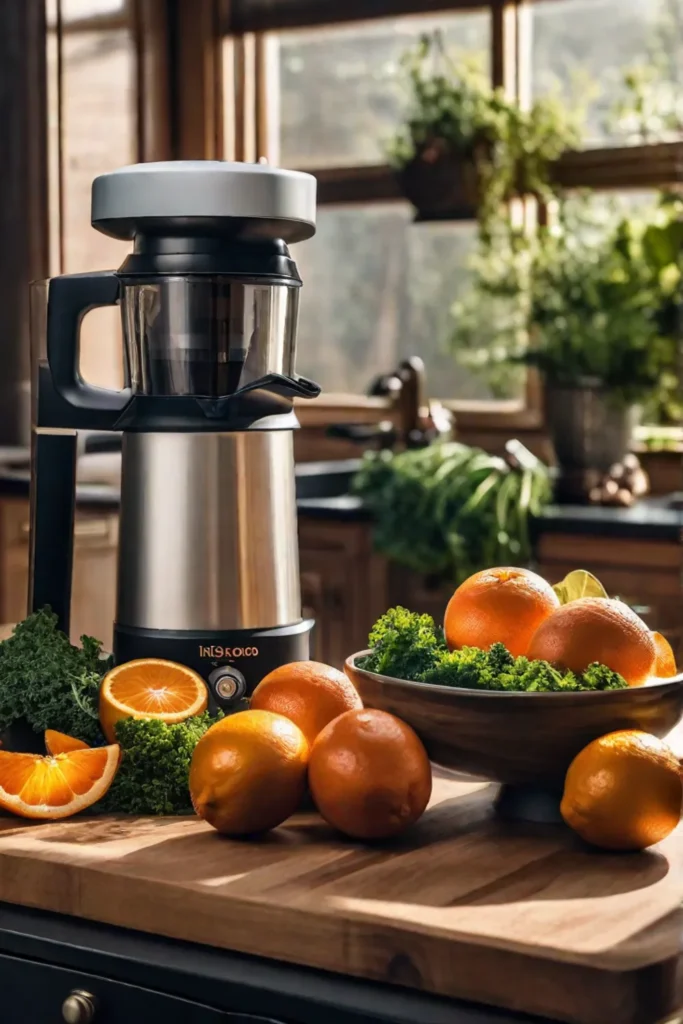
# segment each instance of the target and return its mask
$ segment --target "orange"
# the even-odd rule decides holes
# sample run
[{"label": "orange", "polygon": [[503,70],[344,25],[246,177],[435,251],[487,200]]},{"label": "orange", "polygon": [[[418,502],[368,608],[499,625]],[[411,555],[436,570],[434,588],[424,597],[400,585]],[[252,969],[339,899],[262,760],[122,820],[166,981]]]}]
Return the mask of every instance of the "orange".
[{"label": "orange", "polygon": [[116,739],[115,726],[119,720],[130,717],[160,720],[168,724],[174,724],[206,711],[209,693],[202,677],[191,669],[173,662],[157,659],[141,659],[122,664],[112,669],[104,678],[100,689],[99,706],[100,723],[105,736],[111,743]]},{"label": "orange", "polygon": [[250,703],[251,709],[265,710],[284,715],[300,727],[310,744],[327,724],[345,711],[363,708],[360,696],[351,682],[343,673],[327,665],[312,660],[287,664],[276,669],[264,677],[254,691]]},{"label": "orange", "polygon": [[675,676],[677,672],[676,662],[673,650],[670,644],[662,634],[658,632],[653,632],[652,635],[655,646],[656,657],[652,675],[658,678],[669,678]]},{"label": "orange", "polygon": [[593,845],[612,850],[642,850],[664,839],[677,825],[680,819],[683,790],[679,761],[663,741],[645,732],[626,730],[611,733],[592,742],[575,757],[567,772],[561,808],[563,818],[582,838]]},{"label": "orange", "polygon": [[57,731],[49,729],[45,731],[44,740],[48,754],[56,755],[82,749],[88,749],[88,744],[80,740]]},{"label": "orange", "polygon": [[58,819],[70,816],[91,806],[107,792],[117,771],[120,749],[117,744],[104,747],[81,749],[48,756],[0,751],[0,807],[26,818],[37,819]]},{"label": "orange", "polygon": [[531,638],[538,627],[559,605],[559,600],[549,583],[533,572],[520,568],[492,568],[474,574],[457,588],[446,609],[444,627],[447,643],[451,650],[467,646],[489,649],[493,643],[502,642],[513,656],[525,655]]},{"label": "orange", "polygon": [[309,766],[309,785],[315,804],[325,820],[341,832],[358,839],[383,839],[398,835],[419,819],[428,804],[432,787],[431,765],[421,741],[409,726],[391,714],[379,710],[365,709],[348,711],[328,724],[313,743]]},{"label": "orange", "polygon": [[223,834],[235,836],[246,835],[266,831],[279,825],[297,809],[305,792],[309,746],[301,730],[286,717],[261,710],[249,710],[234,714],[214,724],[197,743],[192,759],[189,778],[190,793],[196,813]]},{"label": "orange", "polygon": [[651,676],[655,661],[655,643],[647,626],[628,606],[617,600],[598,598],[583,598],[564,605],[543,622],[532,639],[528,653],[529,658],[545,660],[561,668],[578,673],[583,672],[592,662],[598,662],[621,674],[630,686],[641,686]]}]

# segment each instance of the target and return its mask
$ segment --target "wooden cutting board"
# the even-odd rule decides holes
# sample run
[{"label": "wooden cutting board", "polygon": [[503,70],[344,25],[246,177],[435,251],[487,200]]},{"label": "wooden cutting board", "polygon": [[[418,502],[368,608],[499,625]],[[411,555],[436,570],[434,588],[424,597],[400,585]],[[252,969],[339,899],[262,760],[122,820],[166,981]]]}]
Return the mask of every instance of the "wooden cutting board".
[{"label": "wooden cutting board", "polygon": [[226,841],[197,819],[94,818],[39,825],[19,825],[16,818],[0,818],[0,900],[153,933],[407,986],[581,1024],[654,1024],[677,1005],[676,974],[682,942],[683,832],[677,832],[653,852],[619,856],[590,852],[562,827],[502,824],[493,817],[494,786],[437,778],[431,808],[410,835],[391,845],[370,848],[340,839],[314,814],[301,814],[259,842]]}]

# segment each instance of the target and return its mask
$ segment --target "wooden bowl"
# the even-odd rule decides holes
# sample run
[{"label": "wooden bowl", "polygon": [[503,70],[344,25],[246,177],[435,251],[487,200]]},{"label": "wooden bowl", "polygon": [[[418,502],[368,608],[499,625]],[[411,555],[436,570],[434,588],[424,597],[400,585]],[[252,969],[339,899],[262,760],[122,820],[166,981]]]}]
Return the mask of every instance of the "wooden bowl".
[{"label": "wooden bowl", "polygon": [[431,760],[437,765],[505,784],[553,786],[561,783],[572,759],[587,743],[611,731],[635,728],[664,738],[683,716],[683,676],[624,690],[565,693],[535,693],[468,690],[401,680],[376,674],[357,667],[356,660],[370,652],[364,651],[348,657],[344,668],[366,706],[391,712],[411,726],[422,740]]}]

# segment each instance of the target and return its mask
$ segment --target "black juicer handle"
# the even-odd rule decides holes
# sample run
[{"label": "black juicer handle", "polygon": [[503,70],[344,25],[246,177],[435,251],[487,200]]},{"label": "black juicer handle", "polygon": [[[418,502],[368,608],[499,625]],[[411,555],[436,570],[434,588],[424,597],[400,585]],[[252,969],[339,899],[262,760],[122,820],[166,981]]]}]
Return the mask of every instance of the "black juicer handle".
[{"label": "black juicer handle", "polygon": [[85,382],[80,373],[80,326],[84,315],[94,307],[117,305],[120,290],[119,279],[113,271],[82,274],[65,275],[52,279],[49,286],[47,328],[47,357],[50,374],[55,391],[74,409],[95,414],[92,424],[81,422],[79,427],[105,430],[109,426],[113,427],[119,415],[130,401],[131,393],[127,388],[117,391],[96,387]]},{"label": "black juicer handle", "polygon": [[47,367],[39,367],[38,402],[51,401],[55,392],[62,403],[51,423],[64,429],[59,433],[42,429],[42,422],[32,433],[31,507],[29,613],[49,605],[57,615],[59,628],[69,635],[76,477],[77,428],[107,429],[112,427],[131,398],[127,390],[118,392],[94,387],[84,382],[79,369],[81,320],[88,310],[98,306],[116,305],[119,297],[119,280],[113,272],[61,276],[50,281],[48,297],[47,333]]}]

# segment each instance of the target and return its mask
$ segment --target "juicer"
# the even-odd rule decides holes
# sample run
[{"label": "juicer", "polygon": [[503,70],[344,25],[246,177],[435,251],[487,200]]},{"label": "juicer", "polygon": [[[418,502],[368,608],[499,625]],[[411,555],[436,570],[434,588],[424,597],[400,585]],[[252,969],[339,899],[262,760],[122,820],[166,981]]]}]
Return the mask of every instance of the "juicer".
[{"label": "juicer", "polygon": [[[310,175],[263,166],[214,161],[135,164],[97,177],[92,186],[92,225],[109,236],[132,241],[132,251],[117,271],[58,276],[48,282],[45,308],[31,310],[34,354],[29,612],[50,605],[65,633],[69,631],[75,492],[76,437],[78,429],[122,432],[122,478],[114,655],[117,662],[154,656],[180,662],[201,672],[217,705],[226,706],[248,693],[276,665],[308,658],[311,621],[301,617],[293,448],[294,399],[317,397],[320,387],[294,372],[300,277],[287,245],[311,237],[315,231],[316,180]],[[97,306],[119,305],[124,336],[124,387],[118,391],[97,388],[82,380],[79,369],[79,329],[84,313]]]}]

